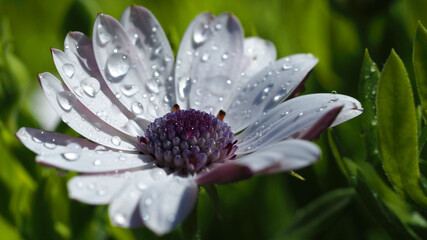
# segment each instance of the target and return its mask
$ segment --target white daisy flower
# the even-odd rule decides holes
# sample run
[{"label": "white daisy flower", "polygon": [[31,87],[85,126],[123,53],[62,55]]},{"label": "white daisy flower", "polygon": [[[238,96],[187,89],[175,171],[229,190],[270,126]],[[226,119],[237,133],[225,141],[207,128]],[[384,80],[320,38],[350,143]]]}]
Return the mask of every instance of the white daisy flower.
[{"label": "white daisy flower", "polygon": [[193,20],[184,35],[176,61],[165,34],[155,17],[146,8],[131,5],[123,12],[120,21],[101,13],[95,21],[92,40],[78,32],[70,32],[65,39],[65,50],[52,49],[53,59],[63,82],[49,73],[39,73],[39,81],[48,100],[64,122],[85,138],[80,138],[29,128],[21,128],[16,135],[24,145],[37,154],[36,160],[43,165],[82,173],[69,181],[68,186],[70,197],[89,204],[109,204],[110,219],[114,225],[128,228],[146,226],[158,235],[168,233],[187,216],[197,202],[198,185],[235,182],[255,175],[295,170],[311,164],[319,158],[320,150],[316,145],[308,141],[316,137],[324,130],[359,115],[362,109],[360,103],[354,98],[337,94],[313,94],[296,97],[308,75],[318,60],[310,54],[297,54],[276,60],[276,50],[273,44],[257,37],[244,38],[239,21],[232,14],[222,14],[216,17],[209,13],[202,13]]}]

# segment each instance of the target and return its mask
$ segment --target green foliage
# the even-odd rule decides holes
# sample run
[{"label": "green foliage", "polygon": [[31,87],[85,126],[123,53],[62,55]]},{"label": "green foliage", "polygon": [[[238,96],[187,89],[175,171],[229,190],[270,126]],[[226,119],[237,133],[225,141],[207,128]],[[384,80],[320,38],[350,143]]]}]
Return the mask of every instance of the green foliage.
[{"label": "green foliage", "polygon": [[427,29],[419,21],[419,25],[416,31],[415,38],[413,53],[414,70],[416,78],[418,93],[421,101],[422,109],[422,113],[425,120],[427,121]]},{"label": "green foliage", "polygon": [[385,170],[397,192],[403,197],[407,194],[412,199],[427,208],[427,200],[420,188],[420,175],[418,165],[418,155],[417,122],[413,96],[409,79],[402,61],[393,50],[385,65],[380,78],[378,86],[377,106],[378,110],[378,129],[381,153]]}]

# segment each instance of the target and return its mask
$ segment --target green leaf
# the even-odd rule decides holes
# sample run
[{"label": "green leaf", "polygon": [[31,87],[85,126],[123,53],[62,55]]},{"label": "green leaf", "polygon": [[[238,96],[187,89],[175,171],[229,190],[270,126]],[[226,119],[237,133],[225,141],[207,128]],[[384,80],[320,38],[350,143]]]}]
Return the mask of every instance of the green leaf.
[{"label": "green leaf", "polygon": [[416,31],[413,52],[413,56],[414,68],[417,86],[418,91],[422,106],[422,113],[425,120],[427,121],[427,30],[420,22]]},{"label": "green leaf", "polygon": [[393,239],[420,239],[408,226],[405,222],[408,214],[405,203],[400,200],[392,190],[388,188],[372,167],[368,165],[364,165],[362,169],[358,173],[356,189],[358,195],[368,210],[369,213],[374,217],[375,221],[379,223]]},{"label": "green leaf", "polygon": [[3,219],[1,215],[0,216],[0,226],[2,238],[5,239],[14,240],[23,239],[20,235],[18,230],[4,219]]},{"label": "green leaf", "polygon": [[377,87],[380,76],[380,73],[376,64],[371,58],[367,49],[366,49],[362,65],[360,79],[361,86],[360,87],[360,100],[364,108],[364,112],[361,117],[362,122],[363,134],[365,140],[367,153],[367,161],[371,163],[375,166],[381,166],[381,158],[379,154],[378,143],[377,115],[376,106]]},{"label": "green leaf", "polygon": [[325,194],[298,211],[296,216],[290,224],[285,228],[283,232],[276,236],[276,239],[309,239],[314,236],[331,222],[327,220],[330,220],[338,214],[343,212],[343,210],[351,201],[355,193],[352,188],[347,188],[345,189],[339,189],[331,191]]},{"label": "green leaf", "polygon": [[392,50],[381,75],[378,86],[377,104],[378,110],[378,127],[380,146],[380,150],[383,161],[384,168],[395,190],[403,197],[410,196],[410,198],[423,207],[427,207],[427,199],[423,193],[420,186],[420,173],[418,165],[418,158],[417,125],[415,106],[409,78],[403,63],[397,54]]}]

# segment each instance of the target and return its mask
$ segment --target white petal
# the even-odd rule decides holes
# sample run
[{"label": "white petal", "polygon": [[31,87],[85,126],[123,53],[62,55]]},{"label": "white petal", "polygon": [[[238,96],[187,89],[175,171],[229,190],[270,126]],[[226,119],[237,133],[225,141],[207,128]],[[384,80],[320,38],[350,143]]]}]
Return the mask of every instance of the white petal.
[{"label": "white petal", "polygon": [[80,134],[89,139],[100,144],[113,148],[121,150],[135,150],[134,144],[137,140],[135,137],[127,135],[113,128],[100,119],[86,108],[78,101],[73,93],[67,88],[55,77],[49,73],[39,74],[39,80],[47,98],[55,110],[62,119],[63,121]]},{"label": "white petal", "polygon": [[198,190],[197,184],[191,179],[171,176],[161,181],[157,181],[149,186],[145,191],[144,189],[140,205],[140,211],[145,225],[158,235],[162,235],[167,233],[174,229],[178,224],[186,218],[193,208],[197,200]]},{"label": "white petal", "polygon": [[107,84],[119,100],[132,112],[137,116],[151,121],[169,111],[167,104],[163,104],[163,99],[159,99],[159,91],[156,79],[149,74],[151,70],[147,69],[140,58],[138,51],[132,43],[126,32],[117,20],[109,16],[100,14],[95,22],[93,32],[93,39],[94,51],[98,66]]},{"label": "white petal", "polygon": [[192,82],[190,78],[190,74],[193,67],[194,57],[186,56],[187,52],[192,50],[200,45],[200,43],[204,43],[211,35],[211,31],[209,30],[209,26],[215,17],[211,13],[205,12],[195,17],[188,27],[182,39],[180,44],[176,61],[175,74],[175,78],[176,100],[182,109],[186,109],[189,108],[189,96],[192,84]]},{"label": "white petal", "polygon": [[[135,114],[129,111],[117,98],[121,94],[115,95],[108,86],[99,69],[95,58],[92,40],[90,39],[82,33],[78,32],[71,32],[68,33],[64,43],[65,47],[65,53],[78,64],[85,73],[89,76],[96,78],[100,84],[100,92],[94,97],[97,99],[102,99],[95,102],[101,102],[101,105],[105,105],[109,106],[111,101],[111,109],[104,109],[101,111],[93,110],[92,112],[98,113],[97,115],[101,117],[104,121],[109,122],[108,118],[117,119],[123,119],[123,115],[126,116],[127,120],[124,124],[117,120],[112,121],[118,123],[117,125],[123,128],[129,133],[133,133],[133,135],[143,135],[145,129],[144,125],[147,125],[144,120],[140,118],[136,118]],[[112,116],[115,111],[116,113],[118,108],[121,111],[116,116]],[[78,89],[80,95],[83,95],[84,89]],[[93,106],[95,109],[100,107]],[[77,93],[77,97],[79,97]]]},{"label": "white petal", "polygon": [[233,132],[237,132],[243,129],[257,117],[266,113],[276,105],[288,97],[300,84],[315,65],[319,61],[310,54],[296,54],[279,60],[272,65],[265,68],[254,76],[241,90],[235,97],[230,107],[227,112],[226,122],[231,126]]},{"label": "white petal", "polygon": [[175,84],[171,75],[174,61],[174,56],[167,38],[160,24],[151,12],[145,8],[131,4],[122,14],[120,21],[134,45],[138,51],[143,64],[146,65],[144,69],[148,69],[150,75],[154,78],[160,80],[155,82],[158,86],[159,90],[158,96],[167,104],[171,107],[175,104]]},{"label": "white petal", "polygon": [[125,228],[130,228],[139,227],[143,225],[143,223],[138,210],[139,204],[141,197],[141,191],[134,186],[133,181],[127,181],[124,188],[118,193],[109,206],[109,214],[111,222],[113,225]]},{"label": "white petal", "polygon": [[151,156],[134,153],[124,153],[107,150],[103,150],[99,149],[96,151],[85,148],[82,148],[76,145],[68,145],[66,149],[63,152],[51,155],[39,155],[36,159],[39,163],[61,169],[83,173],[93,173],[112,172],[133,169],[143,167],[152,167],[153,158]]},{"label": "white petal", "polygon": [[70,198],[89,204],[100,205],[109,203],[117,193],[123,186],[127,179],[121,176],[124,174],[112,174],[110,175],[82,175],[74,177],[67,183]]},{"label": "white petal", "polygon": [[245,60],[243,70],[243,75],[240,84],[245,84],[252,77],[257,73],[267,66],[274,63],[276,59],[276,49],[273,43],[267,40],[262,39],[258,37],[249,37],[244,40],[244,52]]},{"label": "white petal", "polygon": [[118,226],[127,228],[141,226],[143,223],[143,218],[140,213],[139,206],[141,201],[141,197],[148,188],[157,181],[159,181],[168,177],[166,172],[162,169],[158,168],[153,168],[140,171],[128,172],[122,175],[127,181],[124,188],[118,193],[109,206],[109,213],[112,224]]},{"label": "white petal", "polygon": [[30,128],[22,127],[16,134],[19,140],[29,149],[39,155],[45,155],[61,153],[65,152],[69,145],[73,146],[77,146],[81,148],[96,149],[105,149],[105,147],[90,142],[83,138],[79,138],[61,134],[59,133],[36,129]]},{"label": "white petal", "polygon": [[360,103],[355,99],[348,96],[336,94],[310,94],[291,99],[279,105],[249,126],[244,132],[236,137],[239,141],[237,153],[241,154],[254,151],[259,148],[284,139],[313,125],[320,119],[330,110],[339,106],[344,106],[336,118],[349,120],[348,116],[354,117],[361,113],[360,109]]},{"label": "white petal", "polygon": [[235,160],[234,163],[248,167],[255,173],[269,173],[293,170],[305,167],[312,164],[319,158],[321,151],[316,145],[308,141],[300,140],[288,140],[271,145],[251,154]]},{"label": "white petal", "polygon": [[[237,79],[240,77],[242,65],[243,47],[243,31],[237,19],[232,14],[223,14],[213,19],[211,15],[205,13],[200,15],[191,23],[184,36],[178,54],[176,70],[176,74],[178,97],[182,101],[184,101],[189,91],[189,107],[198,109],[215,114],[221,109],[225,108],[229,101],[229,97],[237,83]],[[185,85],[191,82],[191,86]]]},{"label": "white petal", "polygon": [[113,103],[107,95],[109,93],[114,99],[115,97],[111,92],[100,75],[98,75],[99,71],[95,70],[91,72],[86,71],[80,63],[75,61],[68,55],[57,49],[52,49],[52,55],[57,69],[68,88],[72,90],[77,98],[82,104],[106,123],[118,130],[128,134],[133,134],[135,132],[127,132],[125,127],[131,119],[136,117],[126,109],[122,112],[123,108],[121,108],[116,104],[117,98]]}]

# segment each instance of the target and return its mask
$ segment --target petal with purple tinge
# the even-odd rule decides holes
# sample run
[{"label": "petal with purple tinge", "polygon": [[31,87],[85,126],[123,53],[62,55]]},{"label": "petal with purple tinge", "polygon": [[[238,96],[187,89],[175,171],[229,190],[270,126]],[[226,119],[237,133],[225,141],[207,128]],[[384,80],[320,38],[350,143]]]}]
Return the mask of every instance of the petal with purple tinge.
[{"label": "petal with purple tinge", "polygon": [[253,76],[241,89],[232,101],[230,107],[227,111],[227,116],[226,120],[232,128],[233,132],[237,132],[243,129],[251,123],[258,116],[268,113],[274,107],[282,101],[292,96],[292,94],[300,85],[319,60],[310,54],[296,54],[280,59],[271,65],[266,67]]},{"label": "petal with purple tinge", "polygon": [[82,135],[87,138],[102,145],[110,147],[115,149],[132,151],[135,150],[134,144],[137,140],[136,137],[125,134],[115,129],[100,119],[83,105],[70,90],[66,87],[55,77],[49,73],[39,74],[39,80],[45,94],[52,106],[65,123]]},{"label": "petal with purple tinge", "polygon": [[334,122],[338,119],[344,120],[348,120],[350,116],[355,117],[361,113],[361,104],[355,99],[344,95],[334,94],[310,94],[304,96],[298,97],[288,100],[274,108],[268,113],[264,115],[253,123],[242,133],[235,137],[239,140],[239,147],[236,153],[241,154],[255,151],[260,148],[267,145],[293,136],[308,130],[325,116],[331,110],[337,107],[343,106],[342,110],[337,115]]},{"label": "petal with purple tinge", "polygon": [[320,149],[314,144],[310,142],[302,140],[286,140],[264,148],[254,153],[247,155],[225,164],[214,167],[207,172],[198,177],[195,181],[199,184],[220,184],[229,183],[245,179],[257,174],[271,173],[294,170],[307,166],[315,162],[320,157]]}]

